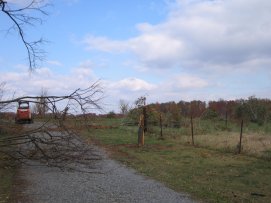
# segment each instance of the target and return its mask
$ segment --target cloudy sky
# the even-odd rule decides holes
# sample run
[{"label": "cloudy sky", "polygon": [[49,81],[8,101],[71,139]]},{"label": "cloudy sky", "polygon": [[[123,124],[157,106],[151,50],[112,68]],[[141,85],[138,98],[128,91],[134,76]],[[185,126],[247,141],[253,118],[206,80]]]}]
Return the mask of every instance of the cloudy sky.
[{"label": "cloudy sky", "polygon": [[[30,41],[42,37],[50,42],[42,47],[47,52],[46,57],[40,68],[29,74],[26,52],[16,32],[7,30],[12,24],[8,18],[0,13],[0,36],[1,40],[0,53],[0,82],[5,81],[9,90],[14,91],[19,95],[32,95],[39,94],[41,88],[46,88],[50,94],[64,94],[80,87],[87,87],[97,80],[101,79],[105,92],[104,108],[108,111],[113,110],[117,112],[119,100],[123,99],[131,103],[141,96],[147,96],[147,103],[198,99],[206,101],[212,100],[246,98],[253,95],[263,98],[271,98],[271,0],[136,0],[132,1],[122,0],[59,0],[53,1],[53,5],[47,8],[49,15],[44,18],[44,23],[33,27],[25,27],[26,36]],[[28,0],[8,0],[12,2],[22,4]]]}]

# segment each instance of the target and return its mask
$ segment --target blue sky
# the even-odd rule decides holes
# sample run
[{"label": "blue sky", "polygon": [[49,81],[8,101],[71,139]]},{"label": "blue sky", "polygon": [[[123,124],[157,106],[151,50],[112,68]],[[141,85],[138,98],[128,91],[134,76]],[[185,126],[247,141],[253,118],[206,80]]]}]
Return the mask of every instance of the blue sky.
[{"label": "blue sky", "polygon": [[[97,80],[101,79],[105,92],[104,107],[106,111],[113,110],[117,112],[119,100],[123,99],[132,104],[139,96],[147,95],[147,102],[161,102],[199,99],[206,101],[212,100],[246,98],[253,95],[263,98],[271,98],[271,0],[265,0],[175,0],[136,0],[132,1],[122,0],[60,0],[50,2],[54,5],[47,8],[49,15],[44,18],[44,24],[33,27],[25,27],[26,36],[30,41],[42,37],[50,42],[42,47],[47,52],[45,60],[38,69],[29,75],[25,50],[16,32],[12,31],[7,34],[6,29],[11,26],[11,22],[1,13],[0,18],[0,35],[1,39],[0,56],[0,82],[5,81],[10,92],[15,91],[17,95],[32,95],[39,94],[41,88],[46,88],[50,94],[64,94],[80,87],[85,88]],[[28,0],[9,0],[8,2],[18,5],[28,2]]]}]

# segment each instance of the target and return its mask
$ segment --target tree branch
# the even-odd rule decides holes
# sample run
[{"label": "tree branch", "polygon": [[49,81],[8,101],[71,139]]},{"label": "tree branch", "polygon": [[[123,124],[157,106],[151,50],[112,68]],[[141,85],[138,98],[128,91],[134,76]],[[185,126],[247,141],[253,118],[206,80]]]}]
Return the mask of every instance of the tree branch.
[{"label": "tree branch", "polygon": [[[88,121],[84,120],[87,116],[87,113],[94,109],[99,110],[103,109],[100,104],[103,95],[103,91],[98,80],[89,87],[85,89],[78,88],[70,94],[61,96],[26,96],[4,101],[0,101],[0,104],[7,104],[20,101],[26,101],[34,103],[41,103],[48,107],[49,111],[43,120],[38,121],[26,128],[15,126],[19,129],[12,133],[1,134],[0,141],[0,153],[20,163],[28,163],[28,160],[37,160],[50,166],[55,166],[64,169],[66,168],[78,170],[77,166],[75,167],[74,162],[77,165],[84,165],[87,169],[85,172],[89,172],[88,168],[93,168],[92,160],[93,161],[101,158],[95,154],[89,146],[83,143],[74,131],[75,129],[71,129],[71,121],[77,122],[78,119],[81,119],[82,125],[84,121],[88,125]],[[65,126],[65,120],[71,105],[75,110],[75,112],[69,112],[73,117],[70,116]],[[60,104],[58,103],[66,101],[66,105]],[[80,113],[86,115],[83,119],[83,121]],[[3,122],[1,119],[0,124]]]},{"label": "tree branch", "polygon": [[26,49],[29,66],[30,71],[31,71],[36,68],[37,68],[38,64],[39,61],[43,61],[45,54],[45,52],[41,49],[38,47],[46,41],[41,38],[38,40],[30,42],[26,40],[24,31],[23,29],[24,25],[30,25],[34,26],[36,21],[42,23],[42,19],[37,17],[30,16],[29,12],[26,11],[34,11],[39,13],[43,15],[48,15],[46,11],[44,9],[50,4],[43,3],[46,1],[42,0],[38,1],[39,0],[33,0],[26,6],[22,8],[16,9],[11,9],[7,8],[8,3],[6,1],[0,0],[0,5],[1,11],[5,14],[6,14],[13,24],[13,28],[18,31],[18,33]]}]

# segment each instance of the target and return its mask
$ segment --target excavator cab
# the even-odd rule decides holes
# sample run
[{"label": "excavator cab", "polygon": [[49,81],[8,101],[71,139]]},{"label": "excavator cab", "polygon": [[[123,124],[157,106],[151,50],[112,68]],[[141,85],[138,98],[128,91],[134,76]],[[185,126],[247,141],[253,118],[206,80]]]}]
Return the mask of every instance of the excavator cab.
[{"label": "excavator cab", "polygon": [[19,101],[18,103],[18,107],[15,119],[16,124],[17,123],[33,123],[33,120],[30,108],[29,103],[28,101]]}]

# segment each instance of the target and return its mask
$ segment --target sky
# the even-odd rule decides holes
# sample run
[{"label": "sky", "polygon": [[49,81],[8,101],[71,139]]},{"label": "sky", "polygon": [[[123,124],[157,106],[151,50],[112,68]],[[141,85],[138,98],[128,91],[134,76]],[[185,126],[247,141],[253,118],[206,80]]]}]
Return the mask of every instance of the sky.
[{"label": "sky", "polygon": [[[4,14],[0,12],[0,82],[6,82],[6,87],[10,93],[15,91],[17,96],[30,95],[39,95],[42,88],[46,88],[50,95],[61,95],[69,93],[78,88],[88,87],[99,79],[105,93],[103,103],[104,110],[119,112],[119,101],[124,100],[132,105],[135,100],[142,96],[146,96],[148,103],[186,100],[184,101],[199,100],[206,101],[224,99],[238,99],[252,96],[271,99],[271,0],[135,0],[131,1],[123,0],[58,0],[49,1],[51,5],[45,9],[49,15],[43,17],[43,23],[24,27],[26,37],[29,41],[33,41],[41,37],[49,41],[41,47],[46,51],[46,58],[34,72],[29,72],[26,51],[15,30],[6,31],[13,24]],[[29,0],[7,0],[13,6],[19,6],[29,2]]]}]

